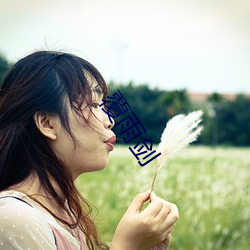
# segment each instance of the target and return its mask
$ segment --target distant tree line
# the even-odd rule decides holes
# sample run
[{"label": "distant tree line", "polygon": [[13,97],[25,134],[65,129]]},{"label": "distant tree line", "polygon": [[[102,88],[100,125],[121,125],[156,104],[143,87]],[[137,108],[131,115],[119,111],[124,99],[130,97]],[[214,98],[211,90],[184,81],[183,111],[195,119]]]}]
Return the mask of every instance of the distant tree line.
[{"label": "distant tree line", "polygon": [[11,65],[10,64],[4,56],[0,54],[0,84],[1,84],[7,71]]},{"label": "distant tree line", "polygon": [[[168,120],[175,115],[181,113],[187,113],[199,109],[204,111],[203,121],[204,129],[199,139],[196,143],[215,146],[220,145],[250,146],[250,97],[239,93],[234,100],[228,100],[218,93],[213,93],[203,102],[197,103],[190,99],[190,97],[186,89],[175,90],[167,91],[156,88],[152,89],[146,84],[137,85],[132,82],[125,84],[119,84],[112,82],[108,82],[109,91],[108,95],[112,97],[113,94],[119,90],[148,133],[143,136],[147,139],[153,140],[154,143],[159,143],[161,134]],[[11,65],[2,54],[0,56],[0,84]],[[122,118],[126,118],[126,112],[115,119],[118,123]],[[114,129],[118,137],[121,132],[117,126]]]},{"label": "distant tree line", "polygon": [[[211,146],[222,145],[245,146],[250,146],[250,97],[242,94],[236,95],[234,100],[228,100],[218,93],[212,93],[205,101],[197,103],[190,99],[189,95],[186,89],[166,91],[155,88],[151,89],[147,84],[137,85],[131,82],[127,84],[116,84],[110,81],[109,86],[109,97],[118,90],[120,91],[147,131],[145,137],[154,141],[154,143],[159,143],[161,134],[168,120],[175,115],[181,113],[187,114],[189,112],[200,109],[204,112],[203,119],[203,123],[204,129],[196,144],[213,145]],[[116,135],[120,135],[120,130],[115,128]],[[117,117],[117,121],[120,121],[125,115]]]}]

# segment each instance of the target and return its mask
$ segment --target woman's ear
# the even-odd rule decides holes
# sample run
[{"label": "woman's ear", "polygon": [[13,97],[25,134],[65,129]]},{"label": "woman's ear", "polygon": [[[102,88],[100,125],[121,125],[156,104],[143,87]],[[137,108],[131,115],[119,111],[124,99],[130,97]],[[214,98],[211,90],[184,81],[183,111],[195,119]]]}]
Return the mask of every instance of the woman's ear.
[{"label": "woman's ear", "polygon": [[36,125],[38,129],[43,135],[49,139],[54,140],[58,139],[57,138],[56,129],[56,120],[57,118],[44,113],[36,112],[33,118]]}]

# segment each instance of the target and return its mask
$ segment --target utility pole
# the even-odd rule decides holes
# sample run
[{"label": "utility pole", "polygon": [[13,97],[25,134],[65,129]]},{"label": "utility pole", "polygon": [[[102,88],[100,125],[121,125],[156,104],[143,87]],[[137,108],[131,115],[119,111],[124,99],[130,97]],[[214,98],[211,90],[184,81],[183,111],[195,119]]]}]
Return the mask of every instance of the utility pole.
[{"label": "utility pole", "polygon": [[217,146],[218,142],[218,107],[217,102],[211,100],[208,106],[208,113],[212,120],[211,135],[211,144],[214,149]]},{"label": "utility pole", "polygon": [[128,47],[128,46],[126,42],[121,40],[116,40],[118,41],[113,42],[113,46],[112,46],[116,52],[116,69],[117,73],[116,80],[117,83],[122,83],[123,79],[123,53]]}]

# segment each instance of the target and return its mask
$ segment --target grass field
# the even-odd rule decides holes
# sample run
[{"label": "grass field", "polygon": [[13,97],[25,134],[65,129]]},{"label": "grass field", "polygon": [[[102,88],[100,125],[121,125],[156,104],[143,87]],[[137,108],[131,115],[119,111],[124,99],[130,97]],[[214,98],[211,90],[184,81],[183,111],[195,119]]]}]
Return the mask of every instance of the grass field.
[{"label": "grass field", "polygon": [[[180,216],[173,233],[173,238],[170,249],[187,250],[214,250],[219,249],[246,250],[250,249],[250,148],[219,148],[213,149],[206,147],[189,147],[176,157],[159,175],[155,187],[156,194],[178,205]],[[150,188],[152,180],[154,167],[149,164],[142,168],[127,147],[119,146],[111,153],[108,167],[102,171],[83,175],[78,178],[77,185],[85,197],[98,208],[97,222],[103,241],[110,242],[114,231],[120,219],[135,195]]]}]

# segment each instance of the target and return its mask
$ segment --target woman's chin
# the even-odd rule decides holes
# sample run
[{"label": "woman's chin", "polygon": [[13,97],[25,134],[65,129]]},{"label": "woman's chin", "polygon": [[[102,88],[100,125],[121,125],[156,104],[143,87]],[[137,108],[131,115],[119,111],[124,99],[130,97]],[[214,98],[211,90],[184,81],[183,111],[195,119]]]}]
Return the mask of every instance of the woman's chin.
[{"label": "woman's chin", "polygon": [[84,169],[83,172],[83,173],[86,172],[94,172],[102,170],[107,166],[108,162],[108,160],[102,162],[100,163],[92,165],[94,166],[89,166],[89,167]]}]

